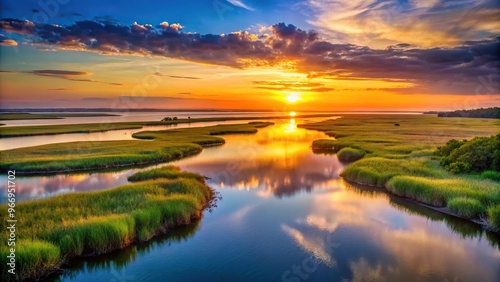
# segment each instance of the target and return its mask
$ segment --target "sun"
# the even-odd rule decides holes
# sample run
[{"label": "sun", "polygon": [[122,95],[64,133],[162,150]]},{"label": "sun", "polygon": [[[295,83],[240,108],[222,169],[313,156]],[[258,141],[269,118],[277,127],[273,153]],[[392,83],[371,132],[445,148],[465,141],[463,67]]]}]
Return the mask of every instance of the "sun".
[{"label": "sun", "polygon": [[295,92],[291,92],[285,99],[290,103],[294,103],[300,100],[301,99],[299,93]]}]

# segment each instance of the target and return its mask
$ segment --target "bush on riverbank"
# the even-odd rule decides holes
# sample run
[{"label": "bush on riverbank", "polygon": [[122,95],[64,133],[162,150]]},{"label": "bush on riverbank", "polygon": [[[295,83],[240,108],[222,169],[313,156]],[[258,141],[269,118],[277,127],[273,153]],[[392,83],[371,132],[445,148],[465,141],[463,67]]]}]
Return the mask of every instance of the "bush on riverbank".
[{"label": "bush on riverbank", "polygon": [[[22,220],[18,222],[16,227],[19,231],[16,252],[18,278],[23,279],[39,277],[52,271],[75,256],[103,254],[126,246],[133,242],[147,240],[158,233],[166,232],[169,228],[190,223],[192,218],[199,218],[203,208],[212,197],[212,191],[202,180],[201,176],[195,176],[172,168],[169,175],[171,179],[155,177],[160,174],[150,170],[149,175],[141,174],[140,182],[102,191],[66,194],[45,199],[19,203],[16,207]],[[5,244],[0,247],[0,256],[7,257],[9,250]],[[2,264],[1,269],[5,279],[10,279],[6,269],[6,264]],[[0,233],[0,239],[6,243],[6,233]],[[8,220],[5,214],[2,220]],[[7,209],[6,204],[1,207]]]},{"label": "bush on riverbank", "polygon": [[438,147],[435,153],[436,155],[441,157],[440,163],[449,171],[453,173],[470,173],[474,172],[478,173],[489,170],[494,171],[500,171],[500,133],[499,135],[488,137],[477,137],[468,141],[466,140],[460,141],[453,139],[447,142],[445,146]]}]

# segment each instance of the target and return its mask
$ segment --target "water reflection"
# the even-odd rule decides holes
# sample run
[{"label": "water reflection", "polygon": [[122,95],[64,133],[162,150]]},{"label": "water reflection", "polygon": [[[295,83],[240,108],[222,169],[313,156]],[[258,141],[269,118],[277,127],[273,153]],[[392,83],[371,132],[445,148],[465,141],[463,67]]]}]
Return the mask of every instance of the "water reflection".
[{"label": "water reflection", "polygon": [[223,188],[227,186],[239,189],[259,189],[261,195],[290,196],[301,190],[310,191],[317,184],[333,179],[338,179],[343,166],[336,157],[311,154],[310,145],[312,141],[322,138],[329,138],[323,133],[297,128],[294,118],[285,123],[282,122],[274,126],[260,130],[257,135],[240,135],[226,136],[226,145],[208,150],[195,158],[176,162],[175,164],[188,170],[197,172],[210,177],[212,181]]}]

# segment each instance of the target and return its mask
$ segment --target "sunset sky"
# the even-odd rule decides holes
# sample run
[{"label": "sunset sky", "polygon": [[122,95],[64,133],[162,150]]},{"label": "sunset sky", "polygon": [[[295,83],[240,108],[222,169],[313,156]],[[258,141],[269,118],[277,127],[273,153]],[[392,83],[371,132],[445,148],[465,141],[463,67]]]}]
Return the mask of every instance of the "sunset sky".
[{"label": "sunset sky", "polygon": [[0,103],[2,108],[123,108],[250,109],[317,111],[390,110],[448,110],[500,106],[500,9],[498,0],[292,0],[225,0],[143,1],[0,0]]}]

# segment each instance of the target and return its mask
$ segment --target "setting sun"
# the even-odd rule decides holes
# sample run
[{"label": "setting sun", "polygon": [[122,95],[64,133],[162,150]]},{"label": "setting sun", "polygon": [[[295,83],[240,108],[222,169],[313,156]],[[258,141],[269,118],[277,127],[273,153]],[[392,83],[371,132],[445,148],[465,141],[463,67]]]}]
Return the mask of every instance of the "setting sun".
[{"label": "setting sun", "polygon": [[298,93],[294,92],[290,93],[285,99],[290,103],[294,103],[300,100],[300,95]]}]

